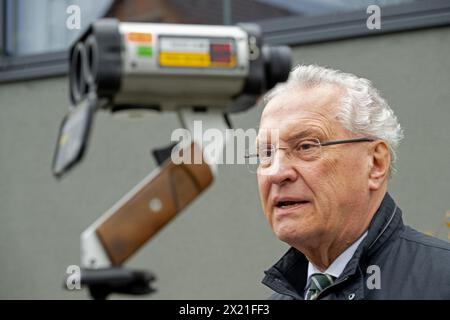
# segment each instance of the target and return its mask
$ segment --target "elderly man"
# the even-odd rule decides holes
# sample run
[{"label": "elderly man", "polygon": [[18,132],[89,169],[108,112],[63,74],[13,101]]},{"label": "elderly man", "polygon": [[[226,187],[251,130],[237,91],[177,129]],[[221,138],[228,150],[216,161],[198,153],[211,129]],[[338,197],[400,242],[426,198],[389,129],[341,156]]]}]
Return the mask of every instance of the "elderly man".
[{"label": "elderly man", "polygon": [[[258,183],[263,211],[276,236],[291,246],[288,252],[267,272],[262,282],[274,291],[273,299],[450,299],[450,243],[422,234],[403,224],[401,210],[387,192],[389,177],[393,170],[397,147],[402,137],[402,130],[392,110],[368,80],[346,73],[317,66],[299,66],[294,70],[286,83],[277,87],[267,95],[258,136]],[[277,131],[277,135],[264,133]]]}]

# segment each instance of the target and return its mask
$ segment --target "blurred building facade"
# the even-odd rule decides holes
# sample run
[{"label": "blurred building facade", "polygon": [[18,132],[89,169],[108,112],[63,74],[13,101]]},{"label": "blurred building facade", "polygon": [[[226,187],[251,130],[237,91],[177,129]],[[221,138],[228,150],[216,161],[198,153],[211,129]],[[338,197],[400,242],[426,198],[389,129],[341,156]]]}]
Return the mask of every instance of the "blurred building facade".
[{"label": "blurred building facade", "polygon": [[[444,239],[448,238],[450,179],[449,161],[450,79],[450,5],[448,1],[358,1],[208,0],[95,1],[69,1],[61,0],[18,1],[0,0],[0,299],[86,298],[86,291],[70,292],[63,289],[63,279],[68,265],[79,263],[79,234],[156,166],[149,152],[153,148],[169,144],[171,131],[180,126],[176,114],[147,113],[139,119],[98,113],[87,157],[67,178],[57,182],[51,175],[50,167],[60,121],[68,109],[67,50],[70,43],[95,19],[105,16],[127,21],[213,24],[230,24],[255,21],[261,24],[266,42],[289,45],[294,49],[295,63],[323,65],[354,73],[372,80],[390,103],[405,130],[405,138],[399,150],[398,173],[392,178],[390,191],[403,210],[406,222],[416,228]],[[127,265],[137,269],[149,269],[157,275],[157,293],[143,298],[162,299],[265,299],[270,292],[259,283],[264,270],[276,261],[287,248],[272,235],[261,211],[255,177],[242,166],[221,166],[219,179],[180,216],[132,258]],[[230,115],[235,128],[256,128],[262,109],[254,108],[246,112]],[[378,4],[381,8],[381,30],[369,30],[366,25],[368,4]],[[74,4],[80,7],[82,20],[80,30],[66,29],[67,7]]]}]

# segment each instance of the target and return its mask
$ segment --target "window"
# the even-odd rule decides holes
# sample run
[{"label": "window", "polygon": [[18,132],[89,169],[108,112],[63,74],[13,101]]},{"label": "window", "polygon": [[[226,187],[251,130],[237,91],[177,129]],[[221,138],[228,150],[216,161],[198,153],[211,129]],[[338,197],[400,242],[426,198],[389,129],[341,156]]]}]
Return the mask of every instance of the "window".
[{"label": "window", "polygon": [[[67,73],[67,50],[73,40],[78,37],[91,22],[105,14],[113,2],[112,0],[99,0],[95,1],[89,0],[0,0],[0,83],[48,76],[61,75]],[[69,5],[77,5],[80,9],[80,29],[71,29],[66,26],[67,19],[70,15],[66,11]]]},{"label": "window", "polygon": [[[53,52],[62,51],[67,49],[72,41],[93,21],[104,14],[111,4],[112,0],[99,0],[95,1],[85,0],[7,0],[5,3],[5,43],[3,56],[20,56]],[[66,25],[67,18],[71,15],[65,10],[72,5],[80,7],[80,28],[69,29]]]}]

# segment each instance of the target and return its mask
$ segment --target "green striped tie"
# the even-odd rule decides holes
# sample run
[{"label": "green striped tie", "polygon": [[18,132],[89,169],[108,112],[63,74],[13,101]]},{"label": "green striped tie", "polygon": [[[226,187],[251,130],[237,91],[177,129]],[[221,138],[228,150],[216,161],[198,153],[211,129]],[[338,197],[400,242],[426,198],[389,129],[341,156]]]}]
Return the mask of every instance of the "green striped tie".
[{"label": "green striped tie", "polygon": [[321,291],[333,284],[335,278],[327,274],[319,273],[315,273],[310,276],[310,285],[307,291],[306,296],[306,300],[313,300],[317,299],[318,296]]}]

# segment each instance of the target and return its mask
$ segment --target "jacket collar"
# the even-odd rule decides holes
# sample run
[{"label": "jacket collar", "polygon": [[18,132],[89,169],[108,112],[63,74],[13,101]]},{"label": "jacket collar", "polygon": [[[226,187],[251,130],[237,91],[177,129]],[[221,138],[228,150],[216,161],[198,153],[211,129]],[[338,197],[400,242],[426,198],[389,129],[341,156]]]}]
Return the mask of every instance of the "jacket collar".
[{"label": "jacket collar", "polygon": [[[389,238],[398,230],[403,226],[401,215],[401,211],[388,193],[386,193],[368,228],[368,234],[364,240],[359,246],[352,258],[346,266],[342,274],[336,281],[343,281],[352,275],[357,271],[359,265],[366,259],[378,251]],[[262,283],[279,293],[287,295],[297,299],[302,298],[307,279],[307,275],[308,261],[304,255],[292,246],[279,261],[269,269],[265,273]]]}]

